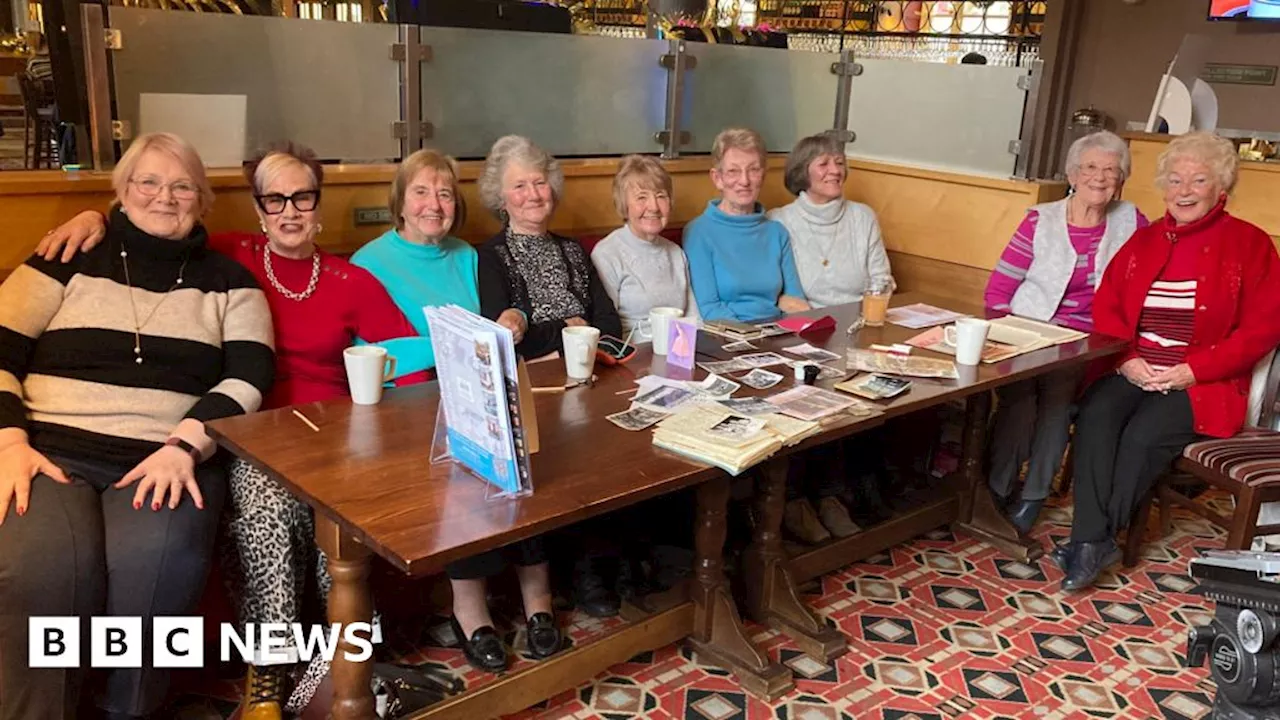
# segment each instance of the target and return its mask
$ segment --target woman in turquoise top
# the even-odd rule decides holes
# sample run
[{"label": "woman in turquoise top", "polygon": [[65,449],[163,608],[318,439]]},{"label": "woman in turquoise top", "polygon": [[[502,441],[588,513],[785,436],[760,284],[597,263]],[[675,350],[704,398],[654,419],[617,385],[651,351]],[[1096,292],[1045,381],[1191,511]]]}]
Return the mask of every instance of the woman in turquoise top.
[{"label": "woman in turquoise top", "polygon": [[704,213],[689,223],[684,234],[684,247],[699,311],[704,319],[752,322],[810,309],[805,299],[785,226],[767,218],[758,200],[764,176],[766,158],[763,140],[754,130],[731,128],[721,132],[714,141],[712,151],[714,165],[710,175],[722,198],[710,202]]},{"label": "woman in turquoise top", "polygon": [[[457,166],[453,159],[433,150],[420,150],[402,161],[392,185],[389,203],[397,227],[357,251],[351,262],[370,271],[384,286],[421,336],[380,343],[397,359],[399,373],[435,368],[433,349],[423,307],[453,304],[480,314],[476,250],[468,243],[448,234],[465,221],[465,206],[457,188]],[[506,647],[494,628],[487,604],[487,578],[502,570],[509,560],[516,566],[527,617],[527,636],[530,653],[540,659],[555,653],[561,647],[561,635],[554,619],[546,554],[539,538],[534,538],[455,562],[445,567],[453,590],[453,630],[469,662],[478,669],[499,673],[509,664]],[[519,344],[527,328],[525,317],[515,311],[501,314],[496,321],[511,330]]]}]

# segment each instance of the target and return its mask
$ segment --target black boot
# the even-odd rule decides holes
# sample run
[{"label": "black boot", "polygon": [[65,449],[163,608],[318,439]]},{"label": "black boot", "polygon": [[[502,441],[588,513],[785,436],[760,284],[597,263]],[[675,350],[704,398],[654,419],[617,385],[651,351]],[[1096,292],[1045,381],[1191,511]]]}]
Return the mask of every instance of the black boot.
[{"label": "black boot", "polygon": [[1092,586],[1103,571],[1120,560],[1122,556],[1121,550],[1112,539],[1101,541],[1078,543],[1076,552],[1068,567],[1067,573],[1061,584],[1062,590],[1070,592],[1083,590]]},{"label": "black boot", "polygon": [[1025,534],[1030,532],[1034,527],[1045,501],[1041,500],[1021,500],[1012,506],[1009,512],[1009,520],[1021,533]]},{"label": "black boot", "polygon": [[1051,551],[1047,553],[1047,557],[1056,564],[1063,572],[1067,572],[1076,554],[1078,548],[1077,544],[1072,542],[1068,539],[1065,543],[1055,545]]},{"label": "black boot", "polygon": [[610,578],[606,578],[601,567],[602,561],[587,559],[575,564],[574,597],[576,607],[583,612],[592,617],[600,618],[616,616],[620,612],[621,601]]}]

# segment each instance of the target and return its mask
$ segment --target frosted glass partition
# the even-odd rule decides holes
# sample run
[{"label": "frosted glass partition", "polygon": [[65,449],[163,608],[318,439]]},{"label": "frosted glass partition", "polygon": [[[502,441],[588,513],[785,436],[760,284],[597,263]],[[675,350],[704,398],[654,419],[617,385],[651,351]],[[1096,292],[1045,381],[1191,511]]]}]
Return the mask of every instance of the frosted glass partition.
[{"label": "frosted glass partition", "polygon": [[[134,136],[154,129],[197,128],[188,132],[236,139],[236,112],[244,119],[243,158],[266,143],[281,139],[291,139],[311,146],[321,158],[340,160],[375,160],[399,158],[399,141],[392,136],[392,125],[400,116],[399,65],[391,59],[391,47],[397,40],[396,25],[303,21],[284,18],[177,12],[109,6],[109,26],[122,32],[122,49],[111,53],[118,120],[128,121]],[[210,107],[223,114],[207,133],[200,133]],[[147,96],[148,117],[141,117],[142,96]],[[189,137],[205,153],[202,137]]]},{"label": "frosted glass partition", "polygon": [[687,43],[688,53],[696,58],[696,67],[685,75],[684,113],[681,128],[692,133],[691,143],[681,147],[682,152],[709,152],[715,136],[722,129],[732,126],[747,126],[761,133],[770,151],[786,152],[801,137],[832,129],[838,79],[829,69],[840,57],[835,54],[753,47],[695,43]]},{"label": "frosted glass partition", "polygon": [[450,28],[421,28],[421,44],[431,47],[431,61],[421,65],[422,117],[433,126],[433,136],[425,142],[460,157],[483,157],[497,138],[513,132],[527,136],[555,155],[603,155],[658,152],[662,149],[653,136],[664,127],[666,72],[658,62],[670,47],[666,41]]},{"label": "frosted glass partition", "polygon": [[1016,156],[1009,152],[1009,143],[1019,139],[1026,92],[1018,88],[1018,79],[1030,73],[1024,68],[926,63],[867,59],[858,61],[865,69],[852,83],[849,129],[856,133],[856,141],[848,146],[848,154],[853,157],[953,171],[1007,177],[1014,173]]}]

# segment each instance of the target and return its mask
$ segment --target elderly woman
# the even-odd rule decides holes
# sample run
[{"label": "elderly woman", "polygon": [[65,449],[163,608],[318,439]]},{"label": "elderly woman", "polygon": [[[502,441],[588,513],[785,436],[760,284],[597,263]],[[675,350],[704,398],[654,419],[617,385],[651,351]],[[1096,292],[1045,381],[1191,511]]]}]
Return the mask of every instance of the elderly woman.
[{"label": "elderly woman", "polygon": [[827,134],[805,137],[797,143],[787,160],[784,179],[785,188],[798,198],[791,203],[768,213],[769,218],[779,222],[787,229],[804,295],[813,306],[820,307],[855,302],[876,282],[892,286],[894,282],[875,213],[869,206],[843,198],[847,164],[843,142]]},{"label": "elderly woman", "polygon": [[[211,236],[209,247],[240,264],[264,287],[275,328],[276,382],[263,404],[266,409],[348,396],[343,351],[358,339],[374,342],[415,335],[414,328],[372,274],[317,248],[316,239],[322,229],[320,203],[324,169],[310,149],[286,141],[267,148],[247,163],[245,175],[252,189],[262,234],[218,233]],[[323,600],[328,584],[326,568],[318,562],[311,509],[253,465],[237,460],[231,466],[229,527],[226,561],[228,579],[240,623],[294,623],[303,621],[304,596],[312,576]],[[254,717],[280,717],[285,674],[298,659],[290,637],[273,658],[264,656],[249,667],[244,698],[244,710]],[[85,213],[42,243],[41,249],[52,259],[66,239],[66,253],[97,245],[102,221],[98,213]],[[411,361],[412,338],[400,342],[395,352],[405,351],[407,370],[421,369],[425,363]],[[420,373],[400,377],[399,384],[427,377]]]},{"label": "elderly woman", "polygon": [[670,217],[672,198],[672,180],[658,160],[650,156],[631,155],[623,158],[613,182],[614,205],[626,223],[600,241],[592,251],[591,258],[606,291],[618,310],[624,333],[640,327],[640,338],[645,339],[648,314],[653,307],[672,307],[682,309],[687,317],[697,318],[697,306],[688,277],[688,265],[683,250],[661,235]]},{"label": "elderly woman", "polygon": [[[135,139],[111,176],[118,202],[108,221],[105,242],[62,265],[34,255],[0,286],[0,669],[0,718],[63,718],[76,716],[83,676],[78,668],[28,669],[28,618],[32,616],[141,616],[147,647],[154,617],[192,615],[201,593],[226,492],[224,468],[209,459],[216,448],[203,427],[207,421],[257,410],[271,383],[274,365],[270,311],[262,290],[247,269],[210,249],[200,220],[213,198],[200,157],[187,143],[170,134],[149,134]],[[140,718],[154,712],[166,698],[168,672],[154,668],[144,651],[141,668],[110,669],[94,701],[109,718]]]},{"label": "elderly woman", "polygon": [[593,326],[606,335],[621,336],[622,325],[616,309],[585,251],[576,241],[550,233],[548,224],[563,193],[564,176],[556,159],[525,137],[510,135],[496,140],[488,156],[478,185],[483,203],[505,224],[502,232],[485,243],[479,251],[479,283],[482,313],[488,317],[524,328],[523,337],[518,334],[517,349],[527,359],[561,350],[561,330],[567,326]]},{"label": "elderly woman", "polygon": [[1128,523],[1142,497],[1187,444],[1203,436],[1229,438],[1243,426],[1253,365],[1280,341],[1280,258],[1267,232],[1228,214],[1224,206],[1237,178],[1238,160],[1230,141],[1200,131],[1174,139],[1158,160],[1157,184],[1163,189],[1166,213],[1157,223],[1136,232],[1111,260],[1093,302],[1096,331],[1132,342],[1117,372],[1092,385],[1083,398],[1076,426],[1073,527],[1069,543],[1055,551],[1055,559],[1066,568],[1063,590],[1087,589],[1121,554],[1113,538]]},{"label": "elderly woman", "polygon": [[684,234],[684,244],[700,314],[706,319],[750,322],[771,319],[783,314],[809,309],[798,274],[787,231],[783,225],[767,218],[758,200],[764,177],[767,157],[763,140],[754,130],[732,127],[719,133],[713,142],[711,178],[721,197],[710,201],[702,214],[689,223]]},{"label": "elderly woman", "polygon": [[[985,295],[985,305],[992,314],[1014,314],[1089,332],[1093,330],[1092,308],[1095,290],[1112,257],[1138,228],[1147,226],[1147,220],[1133,205],[1117,198],[1131,166],[1127,144],[1113,133],[1102,131],[1076,140],[1068,150],[1066,165],[1071,191],[1066,199],[1032,207],[1019,225],[990,278]],[[1082,371],[1070,369],[1001,387],[991,445],[989,485],[996,496],[1009,501],[1024,463],[1028,471],[1018,501],[1010,506],[1010,520],[1024,533],[1033,528],[1060,466],[1068,440],[1072,406],[1079,389]]]}]

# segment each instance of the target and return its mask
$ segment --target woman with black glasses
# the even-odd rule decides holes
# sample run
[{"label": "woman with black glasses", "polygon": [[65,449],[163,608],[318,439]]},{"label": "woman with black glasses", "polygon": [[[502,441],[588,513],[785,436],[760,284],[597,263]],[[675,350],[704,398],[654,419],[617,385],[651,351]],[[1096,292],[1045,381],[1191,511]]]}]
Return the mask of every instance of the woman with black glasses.
[{"label": "woman with black glasses", "polygon": [[[252,188],[262,233],[214,233],[209,246],[249,269],[265,292],[274,324],[276,356],[275,383],[262,405],[266,409],[338,398],[349,394],[342,353],[358,339],[373,343],[417,335],[413,327],[373,274],[319,249],[314,241],[321,231],[320,202],[323,170],[311,150],[289,142],[269,147],[246,166],[246,176]],[[302,621],[302,597],[314,570],[322,597],[328,586],[326,569],[317,565],[311,509],[252,465],[236,460],[230,468],[230,531],[233,547],[226,560],[240,623],[290,623]],[[246,714],[256,718],[280,717],[285,674],[298,659],[290,637],[286,649],[257,660],[248,674],[244,704]],[[65,258],[93,247],[102,238],[102,215],[86,212],[47,237],[37,251],[52,260],[61,249]],[[428,377],[424,373],[397,379],[397,385]]]}]

